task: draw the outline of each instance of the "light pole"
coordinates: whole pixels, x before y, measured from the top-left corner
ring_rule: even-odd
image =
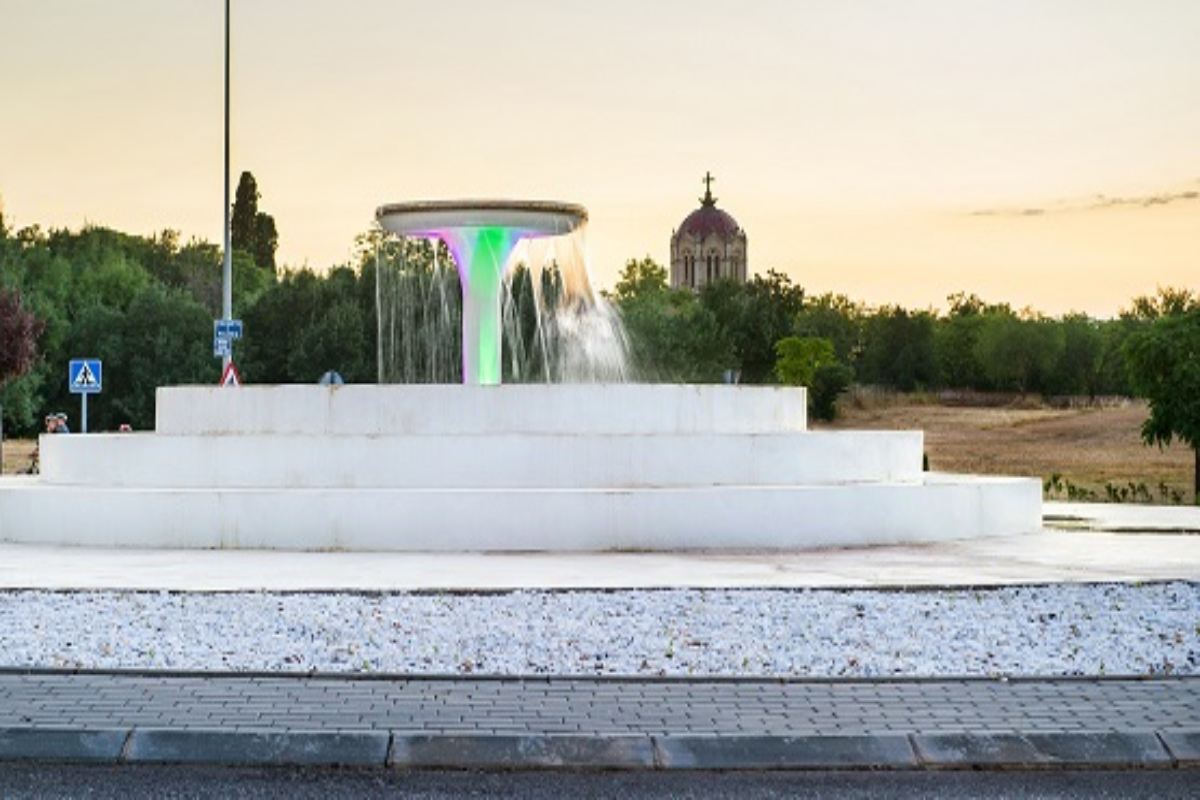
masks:
[[[223,220],[223,234],[224,238],[222,316],[224,320],[232,320],[232,268],[230,204],[230,0],[225,0],[224,35],[224,193]],[[232,340],[222,360],[223,368],[227,368],[232,359]]]

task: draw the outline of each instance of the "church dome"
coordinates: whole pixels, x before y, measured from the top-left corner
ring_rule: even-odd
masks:
[[[701,207],[688,215],[678,229],[678,236],[691,236],[703,240],[714,234],[723,239],[731,239],[739,233],[740,227],[735,219],[728,213],[716,207],[716,201],[711,192],[712,175],[708,173],[705,177],[706,191],[701,201]]]
[[[708,173],[704,176],[705,194],[700,200],[701,206],[686,217],[678,229],[672,232],[670,243],[670,284],[672,288],[687,288],[695,291],[717,280],[731,280],[744,283],[747,277],[747,235],[732,215],[716,207],[717,201],[711,192],[712,174]]]
[[[690,235],[699,239],[705,239],[714,233],[722,238],[730,238],[737,234],[740,227],[734,218],[726,212],[717,208],[713,205],[705,204],[687,216],[679,228],[679,235]]]

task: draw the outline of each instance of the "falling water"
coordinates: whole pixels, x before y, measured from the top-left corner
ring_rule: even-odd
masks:
[[[512,383],[626,382],[629,378],[628,341],[618,313],[592,284],[587,269],[582,229],[569,235],[525,240],[518,244],[505,271],[502,296],[502,381]],[[381,238],[375,253],[378,332],[378,371],[380,383],[456,383],[462,380],[461,337],[462,297],[457,270],[447,246],[441,240],[404,238],[388,235]]]

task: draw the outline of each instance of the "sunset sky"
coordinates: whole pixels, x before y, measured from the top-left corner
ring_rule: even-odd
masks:
[[[478,196],[565,200],[590,208],[589,247],[598,282],[610,286],[626,258],[648,255],[665,262],[671,230],[696,206],[706,169],[717,175],[714,193],[748,232],[751,271],[784,270],[811,292],[838,291],[869,302],[941,307],[947,294],[962,289],[1055,313],[1076,309],[1104,316],[1159,285],[1200,286],[1200,3],[1195,0],[910,0],[906,2],[641,0],[438,0],[234,0],[233,171],[252,170],[280,230],[282,263],[323,269],[349,257],[355,235],[370,226],[374,208],[384,202]],[[167,227],[215,241],[221,235],[222,0],[0,0],[0,195],[9,224],[78,225],[89,222],[147,234]]]

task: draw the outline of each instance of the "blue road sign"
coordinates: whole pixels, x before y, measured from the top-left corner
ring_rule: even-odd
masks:
[[[213,343],[213,353],[214,357],[222,358],[232,354],[231,340],[214,336]]]
[[[231,341],[241,339],[243,335],[244,328],[242,320],[230,320],[220,319],[214,321],[214,339],[222,339]]]
[[[69,362],[69,372],[68,381],[70,394],[99,394],[102,390],[102,362],[98,359],[74,359]]]

